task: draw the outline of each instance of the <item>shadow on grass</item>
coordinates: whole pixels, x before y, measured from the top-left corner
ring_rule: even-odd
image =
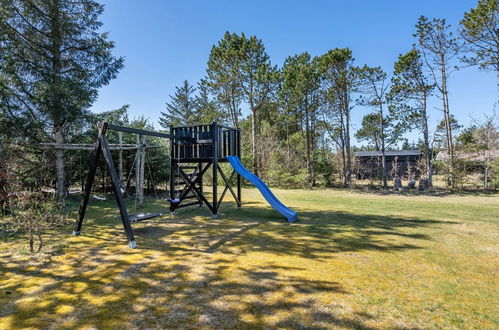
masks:
[[[369,327],[365,321],[373,319],[369,314],[345,316],[332,305],[325,305],[316,298],[318,294],[348,295],[340,283],[308,278],[300,273],[306,270],[298,266],[277,264],[280,257],[296,257],[326,262],[335,253],[362,251],[390,252],[421,248],[419,241],[431,239],[417,229],[447,223],[435,220],[403,219],[385,216],[348,214],[340,212],[299,210],[300,220],[292,224],[287,223],[273,210],[246,203],[243,210],[234,210],[231,203],[223,204],[220,219],[210,219],[206,209],[196,208],[180,212],[174,217],[167,216],[132,224],[139,248],[134,250],[124,248],[125,236],[119,219],[113,219],[114,209],[109,204],[89,208],[89,220],[84,223],[81,237],[73,238],[63,255],[55,255],[35,267],[23,260],[15,259],[6,251],[0,253],[0,278],[17,280],[4,281],[0,286],[0,317],[11,328],[42,327],[83,327],[112,328],[116,327],[161,328],[191,327],[196,328],[308,328],[324,329],[336,326],[355,329]],[[259,252],[271,256],[264,263],[238,264],[238,257],[249,252]]]
[[[417,196],[440,197],[454,196],[495,197],[499,194],[499,191],[495,190],[489,190],[485,191],[481,189],[463,189],[455,190],[439,188],[433,188],[433,190],[427,190],[421,191],[417,189],[412,189],[405,187],[400,190],[395,190],[391,188],[384,189],[380,187],[374,188],[363,186],[355,186],[348,189],[358,193],[372,195],[380,195],[384,196],[388,195],[403,196]],[[345,191],[345,188],[334,188],[340,191]]]

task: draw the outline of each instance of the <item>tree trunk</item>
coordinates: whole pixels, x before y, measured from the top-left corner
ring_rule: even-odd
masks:
[[[344,98],[343,103],[344,107],[343,111],[345,112],[345,139],[346,161],[346,183],[348,187],[352,187],[351,176],[351,158],[350,135],[350,112],[348,98],[348,91],[344,90]]]
[[[442,83],[441,89],[443,105],[444,116],[446,132],[447,148],[447,153],[449,156],[449,167],[451,184],[452,188],[455,188],[455,181],[454,160],[454,151],[452,135],[452,129],[448,98],[447,81],[445,62],[442,54],[441,57],[441,85]]]
[[[312,187],[316,187],[316,170],[317,144],[315,135],[316,125],[315,126],[316,120],[316,113],[315,108],[310,114],[310,133],[309,133],[311,160],[310,166],[311,172],[311,183]]]
[[[64,204],[64,198],[66,194],[65,187],[65,178],[64,155],[64,149],[56,149],[55,153],[56,157],[56,189],[58,202],[61,204]],[[63,144],[64,142],[63,135],[60,129],[56,128],[54,134],[56,144]]]
[[[310,128],[309,123],[310,125],[309,113],[308,104],[308,100],[309,99],[305,98],[305,146],[306,158],[306,162],[308,177],[308,182],[311,186],[312,184],[312,179],[311,162],[310,141]]]
[[[254,173],[258,176],[259,171],[258,170],[258,159],[256,150],[257,138],[257,134],[256,129],[257,123],[256,112],[252,107],[252,147],[253,165],[253,169]]]
[[[381,101],[380,102],[379,116],[380,132],[381,144],[382,164],[382,176],[383,188],[387,188],[387,174],[386,165],[385,144],[384,126],[383,113],[383,107]]]
[[[54,93],[52,96],[52,105],[55,118],[52,118],[54,122],[54,134],[55,142],[63,145],[64,141],[62,130],[65,123],[56,116],[63,117],[63,111],[61,97],[59,93],[59,89],[61,82],[61,72],[62,68],[61,57],[61,34],[59,22],[60,18],[59,4],[58,1],[54,1],[53,6],[53,11],[51,11],[51,28],[52,48],[51,46],[53,83],[52,90]],[[63,149],[56,149],[56,187],[58,202],[64,205],[65,187],[64,153]]]
[[[484,176],[483,189],[484,191],[488,190],[489,186],[488,183],[489,177],[490,159],[488,151],[485,151],[485,161]]]
[[[428,186],[432,188],[432,163],[430,147],[429,136],[429,132],[427,112],[427,97],[426,93],[423,94],[422,105],[423,128],[425,155],[425,161],[426,173],[428,181]]]
[[[229,104],[229,111],[232,116],[232,118],[233,124],[235,128],[239,128],[238,117],[238,113],[234,95],[231,95],[230,101]]]

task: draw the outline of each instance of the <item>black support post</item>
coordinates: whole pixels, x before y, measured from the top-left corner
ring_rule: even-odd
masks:
[[[135,248],[136,244],[126,207],[120,187],[120,182],[117,175],[112,158],[105,135],[101,135],[101,141],[102,149],[103,153],[111,178],[113,190],[120,212],[121,217],[123,224],[127,237],[130,248]]]
[[[198,163],[197,168],[197,170],[199,178],[199,190],[202,195],[204,193],[203,188],[203,179],[202,174],[203,176],[202,169],[202,163]],[[203,203],[203,202],[200,198],[199,200],[199,207],[201,207]]]
[[[212,153],[213,161],[212,170],[213,184],[212,182],[213,188],[213,194],[212,198],[213,200],[212,204],[213,210],[213,218],[219,217],[217,212],[218,206],[218,178],[217,173],[218,175],[218,147],[219,143],[218,139],[219,137],[218,130],[218,126],[216,122],[213,122],[212,125]]]
[[[170,140],[170,162],[169,183],[169,190],[170,206],[169,211],[170,209],[170,214],[173,214],[175,209],[175,205],[171,201],[175,199],[175,191],[176,187],[175,182],[176,178],[175,177],[175,171],[176,167],[174,151],[174,140],[172,137]],[[173,136],[173,126],[170,126],[170,135]]]
[[[241,177],[239,173],[237,175],[237,198],[238,208],[242,208],[242,203],[241,184]],[[236,155],[237,155],[240,160],[241,158],[241,148],[240,144],[241,142],[241,138],[240,129],[238,128],[236,132],[237,136],[235,143],[236,143]]]
[[[105,134],[106,125],[102,124],[104,125],[99,125],[99,129],[97,141],[96,141],[92,157],[90,157],[90,165],[86,183],[83,196],[81,200],[80,205],[78,216],[73,233],[74,236],[78,236],[80,233],[83,221],[86,211],[95,177],[97,167],[102,148],[101,143],[101,136]]]

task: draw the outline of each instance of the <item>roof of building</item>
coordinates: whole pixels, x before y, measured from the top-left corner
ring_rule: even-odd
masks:
[[[392,150],[388,151],[385,151],[385,156],[420,156],[421,152],[418,150]],[[354,153],[355,157],[381,157],[381,154],[382,155],[380,151],[359,151]]]
[[[470,152],[454,151],[455,158],[476,161],[484,161],[486,157],[493,160],[499,157],[499,148],[494,150],[482,151]],[[442,151],[437,154],[438,155],[434,158],[439,161],[443,161],[449,159],[448,152]]]

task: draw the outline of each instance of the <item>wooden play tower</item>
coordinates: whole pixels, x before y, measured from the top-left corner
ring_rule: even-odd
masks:
[[[210,210],[215,218],[218,214],[219,208],[227,192],[229,190],[236,202],[238,207],[241,207],[241,176],[234,170],[227,176],[219,164],[227,161],[227,156],[235,156],[240,157],[241,151],[241,137],[239,129],[220,125],[215,122],[211,124],[188,126],[170,127],[170,178],[170,212],[174,212],[178,208],[199,204],[200,206],[204,203]],[[211,202],[205,195],[206,189],[203,185],[203,177],[211,168]],[[219,197],[219,179],[219,173],[224,185],[223,191]],[[236,177],[236,192],[232,186],[233,178]]]

